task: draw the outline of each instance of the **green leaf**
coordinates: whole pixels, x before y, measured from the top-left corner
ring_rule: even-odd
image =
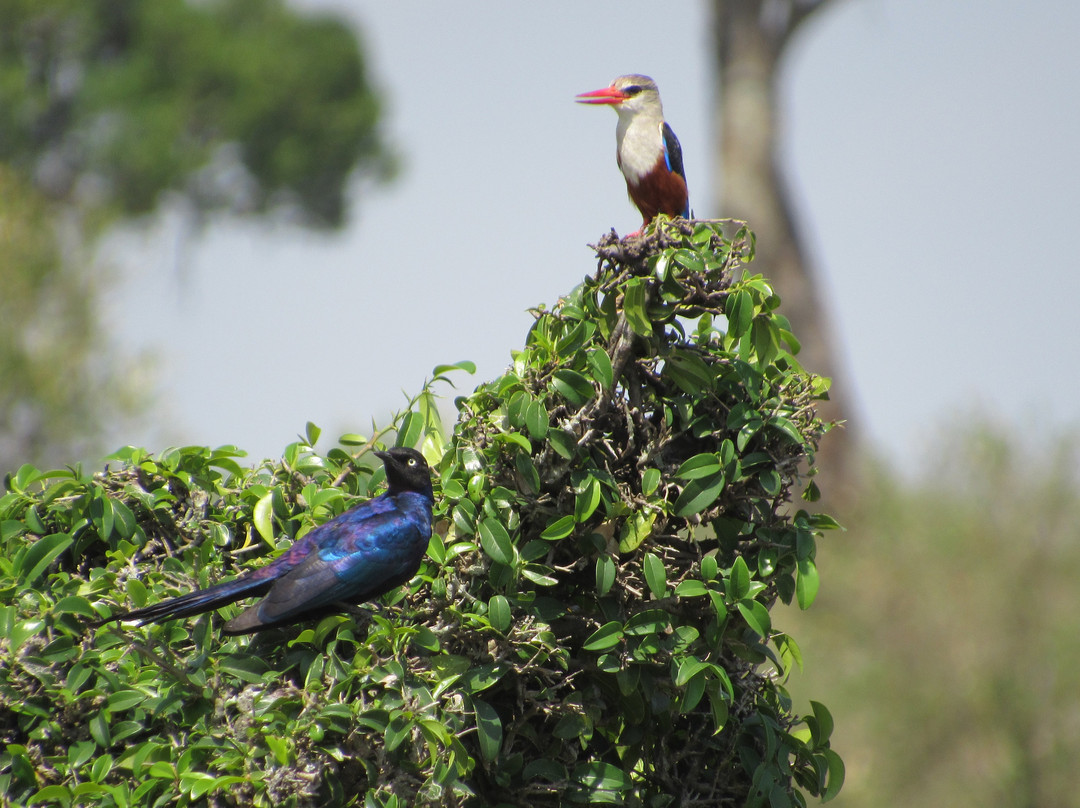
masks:
[[[621,623],[617,621],[611,621],[601,627],[586,639],[583,645],[583,649],[589,651],[599,651],[608,649],[618,644],[623,637],[623,627]]]
[[[552,384],[556,391],[575,407],[580,407],[594,397],[596,391],[589,379],[579,372],[564,368],[555,371],[552,375]]]
[[[682,687],[695,676],[705,670],[711,667],[710,663],[700,660],[693,656],[689,656],[680,663],[678,669],[674,682],[675,686]]]
[[[814,739],[817,746],[823,746],[828,743],[834,729],[834,722],[830,712],[822,703],[810,699],[810,704],[813,711],[817,726],[817,731]]]
[[[549,413],[542,403],[538,400],[533,399],[528,405],[525,414],[525,421],[526,427],[531,437],[536,440],[543,440],[547,435],[549,427]]]
[[[591,324],[587,327],[584,322],[578,322],[563,333],[558,339],[553,350],[557,355],[569,358],[574,356],[581,348],[585,340],[591,332]]]
[[[771,319],[763,316],[754,319],[751,330],[751,338],[757,355],[762,366],[768,365],[774,361],[779,350],[779,344],[778,329]]]
[[[649,588],[654,597],[658,599],[663,598],[666,594],[667,579],[665,566],[658,556],[650,552],[644,555],[643,564],[646,581]]]
[[[780,340],[784,342],[788,347],[789,352],[793,355],[797,355],[801,350],[801,343],[790,330],[781,327],[778,332]]]
[[[529,403],[535,400],[527,393],[523,391],[518,391],[512,395],[509,402],[506,407],[507,415],[510,424],[516,428],[524,427],[524,411],[527,407]]]
[[[416,411],[410,411],[405,413],[398,427],[396,442],[396,446],[401,447],[415,447],[419,441],[424,429],[424,419],[420,413]]]
[[[746,597],[750,587],[750,577],[748,568],[746,563],[742,556],[738,556],[734,562],[730,572],[728,594],[730,600],[735,601],[740,600]]]
[[[405,715],[398,714],[393,717],[387,727],[384,734],[384,740],[385,748],[389,751],[394,751],[405,741],[409,738],[416,723]]]
[[[289,745],[286,738],[268,733],[264,733],[262,737],[277,763],[283,766],[288,765],[290,758]]]
[[[714,590],[708,590],[708,594],[712,603],[717,619],[718,623],[722,624],[726,622],[728,617],[728,610],[722,594]]]
[[[609,390],[614,386],[613,369],[610,358],[606,352],[602,349],[597,348],[589,352],[589,365],[592,371],[593,377],[600,385],[602,389]]]
[[[133,513],[127,505],[122,501],[118,499],[112,501],[112,505],[115,519],[115,527],[116,531],[122,538],[129,539],[134,535],[137,527],[136,519]]]
[[[15,570],[21,584],[29,584],[35,582],[56,558],[70,547],[73,542],[73,537],[65,533],[55,533],[43,537],[29,546]]]
[[[267,544],[273,547],[274,535],[272,523],[273,503],[273,492],[271,489],[257,501],[253,511],[253,522],[257,531]]]
[[[759,481],[763,489],[768,496],[775,497],[780,493],[782,484],[781,478],[777,470],[771,469],[764,469],[759,475]]]
[[[33,618],[18,621],[7,630],[6,637],[9,647],[16,650],[20,649],[27,640],[39,634],[45,625],[44,620]],[[15,607],[10,607],[13,611]]]
[[[99,747],[108,748],[111,744],[111,738],[107,713],[103,711],[99,711],[92,716],[89,721],[88,726],[90,734]]]
[[[537,564],[526,564],[522,570],[522,576],[527,579],[540,586],[553,586],[558,584],[558,579],[552,575],[553,569]]]
[[[573,460],[577,447],[576,438],[571,433],[561,429],[553,429],[549,430],[547,437],[549,442],[558,454],[564,458],[569,460]]]
[[[440,649],[441,645],[438,637],[433,631],[426,626],[420,625],[416,630],[412,638],[412,642],[415,646],[431,653],[437,653]]]
[[[678,584],[675,589],[676,596],[681,597],[699,597],[708,594],[709,590],[703,582],[693,579],[685,579]]]
[[[816,597],[819,587],[819,576],[816,566],[812,560],[807,558],[797,560],[796,577],[796,596],[799,607],[804,610],[809,609]]]
[[[646,302],[647,280],[643,278],[634,278],[625,285],[623,307],[629,327],[637,334],[644,337],[651,337],[653,333],[653,326],[646,309]]]
[[[46,527],[42,521],[36,505],[32,505],[23,515],[23,519],[27,527],[34,533],[40,535],[45,535],[46,531]]]
[[[540,538],[547,541],[553,541],[562,539],[572,534],[576,524],[575,516],[567,514],[548,524],[544,531],[540,534]]]
[[[526,452],[517,452],[514,461],[514,465],[518,475],[518,480],[523,492],[532,496],[538,495],[540,488],[540,481],[539,474],[531,457]]]
[[[691,480],[718,474],[724,470],[716,453],[700,453],[683,462],[674,476],[686,480]]]
[[[112,535],[114,524],[114,513],[111,501],[103,490],[90,502],[90,512],[93,522],[98,528],[99,534],[103,539],[107,539]]]
[[[601,496],[600,482],[595,478],[590,476],[577,495],[575,501],[575,510],[574,517],[577,522],[584,522],[594,513],[600,502]]]
[[[257,684],[261,682],[269,667],[262,657],[255,655],[232,655],[222,657],[219,664],[222,671],[250,684]]]
[[[480,523],[479,530],[482,548],[494,561],[508,566],[512,565],[515,557],[514,548],[508,532],[501,522],[489,516]]]
[[[782,634],[778,634],[774,638],[777,647],[780,652],[785,671],[796,667],[801,672],[803,669],[803,659],[801,650],[797,642],[790,635]]]
[[[28,804],[53,803],[58,803],[64,808],[68,808],[72,803],[72,793],[70,788],[64,785],[55,784],[43,787],[29,797]]]
[[[432,372],[433,378],[443,377],[447,373],[456,370],[463,370],[470,374],[475,374],[476,370],[476,366],[474,362],[468,360],[464,360],[453,364],[442,364],[435,366]]]
[[[696,397],[713,389],[715,380],[714,373],[701,357],[687,351],[674,352],[666,359],[662,374],[671,379],[684,393]]]
[[[728,334],[737,340],[749,329],[754,313],[753,301],[749,293],[743,288],[727,296],[725,303],[725,312],[728,322]]]
[[[489,600],[488,607],[488,618],[493,628],[504,634],[510,626],[511,622],[511,612],[509,603],[506,597],[502,595],[495,595]]]
[[[682,713],[688,713],[696,708],[704,694],[707,683],[707,678],[705,673],[700,673],[689,680],[682,694],[677,703],[677,709]]]
[[[443,480],[441,484],[442,494],[445,497],[454,500],[460,500],[466,496],[466,491],[464,486],[460,480],[451,477]]]
[[[462,680],[468,693],[478,693],[489,688],[498,682],[505,671],[498,666],[489,664],[469,667],[465,672]]]
[[[488,703],[478,699],[473,699],[473,705],[476,717],[476,723],[481,756],[484,760],[490,763],[495,761],[499,756],[503,735],[503,728],[497,711]]]
[[[771,628],[771,619],[765,606],[757,600],[740,600],[738,604],[738,609],[750,628],[763,638],[768,638]]]
[[[842,788],[846,776],[844,763],[839,755],[831,749],[825,749],[822,753],[825,757],[827,762],[828,774],[827,786],[822,796],[822,803],[827,802],[835,798]]]
[[[728,721],[730,712],[728,701],[715,691],[710,693],[709,703],[713,718],[715,731],[720,732],[726,725]]]
[[[95,744],[91,741],[80,741],[72,744],[68,749],[68,764],[70,768],[77,769],[90,760],[93,755],[96,748]]]
[[[548,759],[538,758],[529,761],[525,766],[522,775],[522,781],[528,782],[534,779],[541,779],[550,782],[557,782],[567,779],[567,772],[564,766]]]
[[[768,426],[775,428],[790,439],[795,443],[801,445],[805,443],[805,439],[793,423],[789,420],[781,416],[777,416],[768,420]]]
[[[314,446],[318,441],[321,434],[321,430],[317,425],[310,421],[306,423],[305,431],[306,441],[309,446]]]
[[[620,530],[619,549],[621,553],[631,553],[651,534],[657,513],[653,512],[644,513],[636,512],[625,520]]]
[[[6,543],[15,538],[22,535],[27,532],[28,528],[23,522],[16,520],[4,520],[0,525],[0,542]]]
[[[661,472],[655,468],[649,468],[643,473],[641,486],[643,496],[650,497],[657,490],[661,477]]]
[[[700,253],[684,248],[680,248],[674,252],[673,257],[674,261],[692,273],[699,274],[703,272],[705,268],[704,261]]]
[[[721,472],[707,477],[691,480],[679,495],[674,505],[674,511],[677,516],[684,517],[701,512],[714,503],[725,486],[725,475]]]
[[[174,780],[178,778],[178,774],[175,764],[167,760],[153,762],[146,773],[151,777],[166,780]]]
[[[598,762],[577,764],[573,772],[572,778],[592,793],[596,791],[619,791],[630,787],[626,773],[621,769],[611,764]]]
[[[808,517],[810,526],[818,530],[844,529],[841,524],[828,514],[822,513],[815,513]]]
[[[675,251],[669,248],[664,250],[657,256],[653,271],[658,278],[662,280],[664,279],[670,266],[672,256]]]
[[[758,554],[758,573],[759,577],[768,577],[774,574],[776,570],[776,565],[779,558],[779,552],[778,548],[772,547],[763,547]]]
[[[495,435],[494,439],[496,443],[505,444],[510,444],[524,450],[526,453],[530,453],[532,449],[531,443],[527,437],[517,432],[503,432]]]
[[[617,571],[614,560],[608,556],[604,555],[597,558],[596,565],[596,585],[598,594],[602,597],[606,595],[610,590],[615,580]]]
[[[112,711],[119,712],[127,710],[144,701],[149,697],[141,691],[130,689],[123,689],[114,692],[108,696],[107,701],[108,709]]]
[[[650,609],[639,613],[630,618],[625,625],[624,630],[625,636],[645,636],[651,634],[659,635],[667,631],[671,624],[671,616],[662,609]]]

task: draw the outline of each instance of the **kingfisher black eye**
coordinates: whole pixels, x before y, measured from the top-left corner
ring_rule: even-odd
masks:
[[[641,92],[643,88],[638,85],[631,85],[623,88],[623,92],[628,95],[635,95]]]

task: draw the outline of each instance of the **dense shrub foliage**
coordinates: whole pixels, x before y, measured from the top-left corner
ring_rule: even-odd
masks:
[[[806,794],[832,797],[843,782],[843,763],[829,747],[832,719],[820,703],[804,718],[794,714],[782,680],[801,656],[794,639],[773,629],[769,610],[778,600],[808,607],[817,593],[816,537],[835,522],[797,509],[792,498],[817,496],[805,476],[825,428],[813,412],[828,383],[805,372],[792,357],[797,347],[768,282],[745,271],[753,241],[745,228],[726,238],[719,223],[662,222],[641,238],[600,241],[597,272],[550,310],[542,309],[508,372],[456,401],[460,417],[450,438],[443,434],[432,387],[469,363],[443,367],[392,424],[367,436],[348,435],[322,455],[314,425],[276,461],[245,469],[235,448],[185,447],[156,455],[128,447],[105,472],[19,470],[0,502],[4,552],[0,562],[0,789],[12,802],[103,805],[555,805],[600,803],[656,806],[803,805]],[[215,614],[139,628],[129,624],[86,630],[86,620],[214,583],[274,552],[378,489],[382,473],[368,455],[387,442],[421,446],[436,470],[436,531],[419,576],[376,606],[249,638],[223,637]]]

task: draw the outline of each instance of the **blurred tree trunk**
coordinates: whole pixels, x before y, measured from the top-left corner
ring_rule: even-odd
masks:
[[[714,44],[719,91],[716,187],[724,190],[719,204],[723,215],[747,220],[757,236],[756,268],[771,280],[783,300],[783,309],[803,347],[799,359],[808,370],[834,379],[830,400],[821,408],[823,417],[834,420],[850,417],[850,409],[829,320],[828,305],[806,255],[778,161],[777,70],[785,46],[799,25],[817,10],[828,4],[828,0],[714,0]],[[850,424],[825,436],[819,457],[826,494],[838,495],[852,465],[849,457],[854,442]]]

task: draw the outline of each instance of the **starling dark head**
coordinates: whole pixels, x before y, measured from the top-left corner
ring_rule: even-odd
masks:
[[[398,493],[404,491],[412,491],[431,494],[432,486],[429,466],[421,453],[411,448],[397,447],[384,451],[377,451],[373,453],[382,460],[385,467],[389,493]]]

